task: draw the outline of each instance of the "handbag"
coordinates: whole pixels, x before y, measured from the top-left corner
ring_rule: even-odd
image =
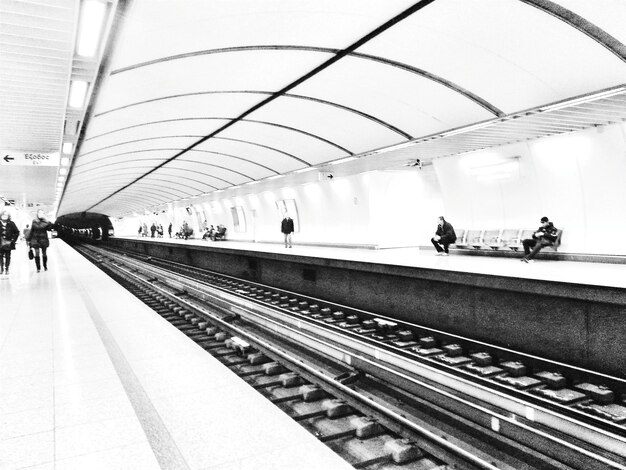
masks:
[[[34,254],[32,248],[30,248],[28,252],[28,256],[29,260],[33,260],[34,258]]]
[[[11,250],[12,246],[12,242],[11,241],[4,238],[0,238],[0,250],[7,251]]]

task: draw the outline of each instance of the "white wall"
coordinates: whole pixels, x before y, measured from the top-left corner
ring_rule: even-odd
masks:
[[[434,163],[441,186],[447,217],[457,228],[534,228],[539,226],[539,218],[547,215],[564,233],[561,251],[577,253],[626,254],[626,247],[617,242],[626,230],[626,125],[621,123],[613,125],[511,145],[454,157],[438,159]],[[473,158],[504,157],[519,156],[519,170],[506,180],[479,181],[468,172],[466,162]]]
[[[133,227],[128,234],[121,232],[116,225],[116,235],[136,235],[138,220],[158,220],[166,228],[171,219],[175,233],[185,220],[194,228],[195,236],[199,236],[197,216],[187,214],[185,207],[192,206],[201,213],[200,220],[214,225],[223,224],[228,228],[228,238],[234,240],[281,243],[280,223],[281,217],[276,208],[276,200],[295,199],[298,209],[300,232],[293,235],[295,243],[364,244],[382,247],[428,245],[436,227],[436,217],[443,214],[457,229],[536,228],[542,216],[548,216],[564,233],[561,251],[579,253],[626,254],[626,247],[619,242],[626,230],[626,124],[622,123],[599,128],[440,159],[421,170],[410,168],[398,171],[376,171],[304,184],[251,194],[229,191],[168,205],[166,213],[142,216],[130,223],[126,217],[124,226]],[[471,167],[482,161],[511,158],[519,163],[508,179],[483,181],[471,173]],[[230,208],[234,206],[243,206],[248,227],[244,233],[235,233]]]

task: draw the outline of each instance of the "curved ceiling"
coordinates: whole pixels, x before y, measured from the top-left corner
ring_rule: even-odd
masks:
[[[366,2],[355,0],[290,0],[225,2],[201,0],[133,0],[127,11],[74,160],[59,209],[59,214],[91,210],[115,216],[150,206],[264,179],[434,135],[626,83],[626,28],[626,3],[614,0],[473,0],[441,0]]]

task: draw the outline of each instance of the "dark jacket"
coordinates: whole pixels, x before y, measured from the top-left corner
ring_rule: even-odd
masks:
[[[445,239],[446,242],[453,243],[456,241],[457,237],[454,230],[452,225],[448,222],[444,221],[443,226],[438,225],[437,230],[435,234]]]
[[[55,227],[52,223],[44,219],[34,219],[31,225],[30,232],[27,237],[26,241],[27,240],[32,248],[47,248],[49,245],[49,241],[47,231],[51,230]]]
[[[548,224],[546,227],[540,226],[536,232],[543,232],[545,235],[537,237],[534,233],[532,237],[534,239],[544,239],[549,241],[553,243],[557,240],[557,234],[558,230],[554,226],[552,222],[548,222]]]
[[[294,231],[294,224],[293,219],[289,218],[284,218],[281,223],[281,232],[285,234],[293,233]]]
[[[0,237],[10,241],[11,243],[11,250],[15,250],[15,243],[19,236],[19,231],[17,227],[14,222],[9,219],[5,227],[0,221]]]

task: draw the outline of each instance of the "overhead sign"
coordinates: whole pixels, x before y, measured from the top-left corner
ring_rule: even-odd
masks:
[[[60,161],[58,152],[54,153],[26,152],[28,151],[21,152],[11,151],[0,151],[0,166],[59,166]]]

